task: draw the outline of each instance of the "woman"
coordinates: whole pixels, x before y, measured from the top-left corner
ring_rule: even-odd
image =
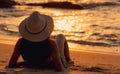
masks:
[[[16,44],[15,47],[14,51],[9,62],[9,67],[20,67],[24,65],[24,66],[31,67],[35,67],[39,68],[44,67],[53,67],[53,65],[55,69],[59,71],[63,71],[69,64],[73,64],[73,63],[70,58],[68,45],[66,40],[64,36],[65,35],[60,34],[54,39],[50,38],[50,36],[53,30],[54,25],[53,20],[50,16],[41,14],[39,12],[35,11],[30,16],[26,18],[20,23],[19,27],[19,31],[22,37],[22,38],[19,39]],[[25,62],[17,62],[21,54],[24,61]]]

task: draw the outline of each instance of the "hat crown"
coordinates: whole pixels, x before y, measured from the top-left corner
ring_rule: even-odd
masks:
[[[35,12],[31,14],[27,21],[26,28],[30,33],[38,33],[43,30],[46,24],[45,23],[44,17],[42,17],[42,15],[40,14],[41,13]],[[40,15],[41,15],[41,16],[40,16]]]
[[[30,16],[26,18],[20,23],[19,27],[19,31],[22,37],[26,39],[27,40],[34,42],[39,42],[44,40],[48,38],[52,32],[54,27],[54,25],[52,17],[48,16],[49,15],[40,14],[40,13],[36,11],[34,12],[30,15]]]

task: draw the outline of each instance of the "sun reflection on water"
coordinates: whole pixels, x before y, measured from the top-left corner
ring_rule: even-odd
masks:
[[[62,10],[63,11],[60,10],[56,10],[58,11],[54,11],[54,13],[52,17],[53,17],[55,26],[54,31],[52,34],[52,35],[56,35],[60,33],[62,33],[67,36],[65,37],[70,40],[75,39],[73,40],[87,39],[89,37],[90,33],[91,32],[84,32],[88,29],[86,27],[91,24],[88,23],[90,22],[90,18],[88,17],[83,17],[83,15],[88,14],[88,10],[74,11],[76,10],[68,10],[67,12]]]
[[[66,18],[63,19],[58,21],[57,24],[56,28],[60,30],[70,31],[72,28],[75,22],[76,21],[72,21],[66,20]]]

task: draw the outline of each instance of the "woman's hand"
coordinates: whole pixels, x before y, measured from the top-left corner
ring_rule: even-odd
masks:
[[[13,65],[9,65],[5,67],[14,68],[19,68],[24,66],[24,62],[19,62]]]

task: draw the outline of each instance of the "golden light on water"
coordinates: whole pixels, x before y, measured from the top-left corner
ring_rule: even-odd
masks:
[[[76,33],[71,33],[72,32],[80,32],[84,29],[81,28],[84,28],[88,25],[85,25],[89,23],[86,23],[90,21],[91,20],[87,17],[79,16],[85,14],[89,13],[88,12],[87,10],[75,11],[71,11],[71,10],[67,12],[66,11],[64,12],[60,10],[58,10],[54,12],[54,18],[53,16],[55,27],[55,31],[54,35],[57,31],[57,33],[60,32],[58,33],[63,32],[66,34],[68,34],[68,33],[73,35],[74,34],[75,37],[76,36],[81,36],[77,33],[75,34]]]
[[[38,11],[42,14],[50,15],[54,20],[54,24],[55,24],[54,30],[51,34],[55,36],[61,33],[65,35],[67,40],[69,40],[70,46],[70,48],[76,47],[79,49],[77,44],[79,44],[79,41],[83,41],[83,44],[87,45],[87,41],[89,46],[90,41],[93,46],[95,42],[105,43],[113,45],[119,45],[120,43],[119,22],[120,24],[119,18],[120,16],[119,11],[119,7],[114,5],[109,6],[107,5],[102,6],[102,4],[98,6],[95,6],[97,7],[92,9],[74,10],[57,9],[53,8],[44,8],[40,6],[19,6],[15,6],[16,8],[5,9],[1,9],[0,12],[0,22],[6,26],[7,26],[7,30],[5,27],[5,29],[1,31],[0,42],[0,43],[3,42],[7,44],[15,44],[18,38],[17,34],[18,32],[18,27],[21,21],[27,17],[34,11]],[[106,1],[109,1],[107,0],[74,0],[75,1],[79,1],[76,3],[82,2],[89,5],[89,3],[98,3]],[[31,1],[44,1],[46,0],[29,0]],[[70,40],[74,42],[70,44]],[[27,2],[30,1],[28,0],[24,0]],[[73,0],[68,0],[72,2]],[[23,0],[18,0],[21,1],[25,1]],[[50,1],[54,1],[52,0],[47,0]],[[59,0],[61,1],[63,0]],[[7,21],[8,20],[10,21]],[[4,36],[5,35],[7,36]]]
[[[72,26],[74,25],[74,21],[69,21],[64,18],[64,19],[57,22],[57,27],[56,25],[57,29],[62,30],[66,30],[67,31],[71,30]]]

